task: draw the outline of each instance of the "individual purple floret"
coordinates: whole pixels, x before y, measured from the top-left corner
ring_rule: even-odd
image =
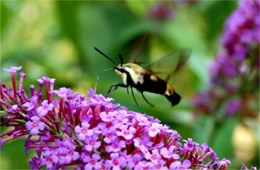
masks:
[[[191,162],[190,161],[186,159],[187,160],[184,160],[182,164],[180,161],[176,161],[174,162],[170,165],[170,169],[187,169],[191,167]]]
[[[3,70],[12,74],[15,74],[17,71],[22,69],[22,66],[17,66],[19,67],[14,66],[9,68],[3,69]]]
[[[31,119],[31,121],[27,121],[26,126],[27,130],[31,132],[29,133],[32,135],[37,135],[39,132],[44,130],[45,124],[42,122],[40,122],[40,118],[36,116],[33,116]]]
[[[147,115],[128,110],[128,109],[117,104],[112,104],[112,99],[95,93],[91,88],[89,91],[89,98],[79,94],[67,88],[61,88],[54,91],[54,80],[47,77],[38,80],[39,85],[37,92],[33,85],[30,86],[30,95],[28,96],[24,93],[23,82],[25,74],[20,74],[20,85],[18,89],[10,89],[2,82],[0,91],[1,97],[0,101],[1,105],[1,126],[9,127],[5,132],[0,133],[0,147],[8,141],[21,137],[26,137],[25,148],[25,153],[30,149],[35,149],[36,153],[32,157],[29,165],[31,169],[39,169],[43,168],[50,169],[114,169],[182,169],[193,168],[226,169],[230,163],[227,159],[220,160],[212,149],[205,144],[200,145],[191,139],[182,141],[180,136],[176,131],[169,128],[169,126],[162,125],[159,120]],[[16,97],[12,94],[16,91]]]

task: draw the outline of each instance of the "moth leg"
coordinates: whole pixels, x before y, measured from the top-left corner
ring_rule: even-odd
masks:
[[[106,96],[108,96],[119,87],[128,87],[126,85],[121,83],[119,83],[111,85],[108,91]]]
[[[100,78],[101,74],[105,73],[103,72],[111,71],[114,69],[112,68],[107,68],[103,70],[98,73],[96,77],[95,88],[95,93],[98,85],[98,82]]]
[[[131,92],[134,100],[137,106],[138,106],[138,104],[135,97],[133,90],[133,89],[134,88],[130,87],[131,88]]]
[[[142,91],[141,93],[143,98],[146,102],[146,103],[152,107],[154,107],[154,105],[149,102],[144,95]]]
[[[127,85],[126,90],[127,90],[127,94],[129,94],[129,90]]]

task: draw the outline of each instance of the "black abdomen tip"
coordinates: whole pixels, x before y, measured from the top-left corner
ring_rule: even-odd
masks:
[[[181,97],[178,93],[174,92],[173,95],[169,96],[166,96],[167,99],[171,102],[172,106],[174,106],[178,104],[179,104],[180,100],[181,102]]]

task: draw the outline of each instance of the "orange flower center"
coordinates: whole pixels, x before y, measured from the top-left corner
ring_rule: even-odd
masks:
[[[82,133],[85,134],[88,132],[86,130],[82,130]]]
[[[91,165],[95,165],[95,161],[93,160],[91,160],[90,163]]]
[[[117,166],[119,163],[116,159],[115,161],[114,159],[113,164]]]

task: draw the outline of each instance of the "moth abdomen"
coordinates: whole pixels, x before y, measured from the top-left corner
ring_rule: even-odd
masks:
[[[166,98],[171,102],[172,106],[174,106],[178,104],[179,104],[180,100],[181,102],[181,97],[178,93],[174,91],[171,95],[165,95]]]
[[[163,80],[156,76],[152,74],[146,74],[142,77],[144,78],[143,84],[138,84],[136,87],[137,89],[141,91],[145,91],[158,94],[164,94],[167,88],[167,83]]]

